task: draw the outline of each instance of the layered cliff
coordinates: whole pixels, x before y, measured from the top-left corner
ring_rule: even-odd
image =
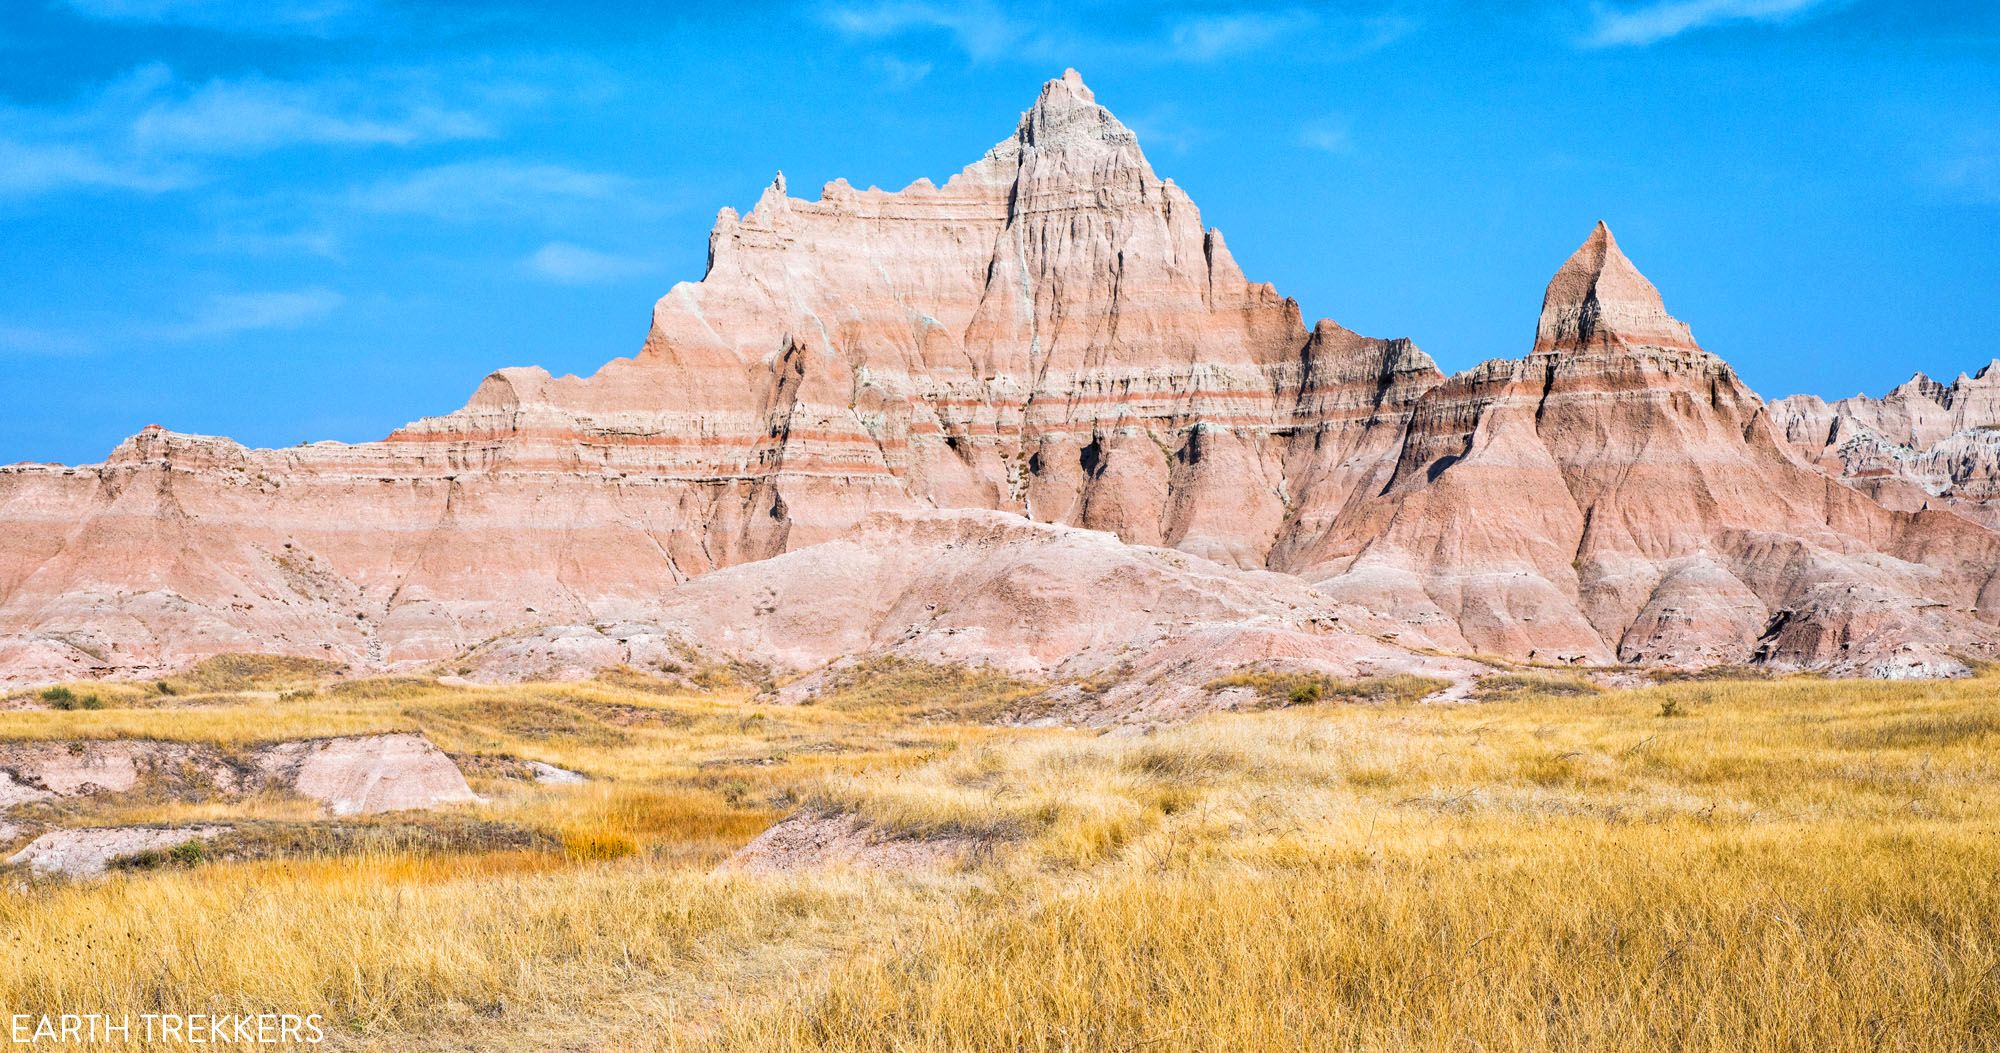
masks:
[[[1812,395],[1797,395],[1771,402],[1773,420],[1800,454],[1891,507],[1915,510],[1928,507],[1949,509],[1990,527],[2000,527],[2000,360],[1945,384],[1919,373],[1880,399],[1860,395],[1830,403]]]
[[[890,192],[829,183],[814,201],[790,197],[780,176],[747,215],[724,209],[711,234],[708,274],[663,296],[641,351],[580,379],[523,367],[494,373],[457,412],[412,423],[380,442],[264,450],[149,427],[97,466],[0,469],[0,677],[22,679],[155,669],[212,651],[284,650],[378,667],[451,658],[501,636],[660,615],[688,578],[829,543],[898,545],[870,516],[974,508],[1113,533],[1127,545],[1163,546],[1231,567],[1289,572],[1396,622],[1402,642],[1572,661],[1763,661],[1878,674],[1951,670],[1955,652],[1990,653],[2000,536],[1944,512],[1892,511],[1800,459],[1728,366],[1699,348],[1601,225],[1552,281],[1530,353],[1446,379],[1414,345],[1301,322],[1295,303],[1244,277],[1217,233],[1073,72],[1047,85],[1011,135],[949,181]]]

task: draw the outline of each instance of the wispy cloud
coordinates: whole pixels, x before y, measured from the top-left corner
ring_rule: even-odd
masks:
[[[1143,111],[1127,114],[1122,118],[1129,128],[1136,133],[1141,144],[1148,149],[1164,148],[1176,154],[1184,154],[1208,138],[1208,130],[1193,121],[1178,107],[1168,104]]]
[[[0,355],[41,357],[67,356],[87,354],[93,349],[91,343],[83,337],[70,332],[0,323]]]
[[[847,36],[870,39],[884,39],[914,33],[943,33],[974,59],[995,58],[1015,48],[1029,32],[1026,23],[1016,21],[998,6],[973,0],[960,3],[905,2],[892,0],[873,4],[837,5],[823,12],[823,20],[833,29]]]
[[[493,134],[489,122],[475,113],[426,101],[410,101],[405,93],[385,84],[348,82],[290,83],[256,80],[210,81],[186,94],[151,102],[130,121],[130,138],[139,149],[151,152],[204,153],[256,153],[295,145],[406,146],[438,141],[483,138]]]
[[[1334,11],[1323,5],[1302,4],[1264,9],[1212,9],[1194,13],[1159,13],[1153,4],[1099,4],[1094,18],[1064,17],[1042,9],[1024,15],[1019,7],[979,0],[962,3],[935,3],[924,0],[884,0],[872,3],[837,3],[821,12],[822,21],[840,34],[854,40],[876,42],[915,36],[941,36],[977,63],[1005,57],[1026,57],[1054,62],[1077,62],[1094,55],[1183,63],[1209,63],[1280,47],[1307,48],[1317,53],[1345,59],[1377,50],[1412,32],[1416,24],[1391,6],[1366,15]]]
[[[551,242],[543,246],[523,261],[524,267],[535,276],[561,284],[581,285],[615,281],[654,272],[659,269],[657,262],[639,257],[608,253],[565,242]]]
[[[1664,0],[1635,7],[1593,4],[1592,23],[1582,42],[1587,47],[1647,46],[1701,28],[1736,22],[1781,23],[1833,5],[1838,0]]]
[[[367,0],[60,0],[61,4],[77,15],[98,20],[139,24],[176,25],[240,33],[324,36],[358,30],[373,6]]]
[[[1168,32],[1167,43],[1174,57],[1191,62],[1206,62],[1257,51],[1286,37],[1307,31],[1315,24],[1314,16],[1302,10],[1279,12],[1250,12],[1195,16],[1179,20]]]
[[[218,338],[251,331],[295,328],[329,315],[345,303],[345,297],[332,289],[316,287],[300,290],[218,294],[210,296],[184,321],[157,326],[152,331],[163,340],[182,341]]]
[[[1343,116],[1331,115],[1307,122],[1301,129],[1299,135],[1300,144],[1310,149],[1326,153],[1340,155],[1352,153],[1354,149],[1352,139],[1351,122]]]
[[[905,60],[897,56],[874,56],[870,62],[891,89],[901,89],[913,86],[927,78],[934,68],[932,62]]]
[[[539,215],[556,208],[595,203],[624,202],[637,196],[639,184],[631,178],[612,173],[586,171],[555,164],[496,159],[439,165],[401,177],[381,181],[353,190],[348,203],[361,210],[375,213],[419,215],[448,220],[486,219],[496,213]]]
[[[328,226],[308,226],[290,230],[273,230],[250,227],[227,227],[218,231],[210,241],[195,246],[197,251],[238,253],[250,256],[310,256],[338,262],[346,258],[341,236]]]
[[[1946,152],[1944,158],[1927,171],[1928,180],[1957,198],[1982,204],[2000,204],[2000,126],[1993,129],[1981,129],[1959,136],[1955,145]]]
[[[165,64],[141,65],[70,104],[32,107],[0,104],[0,196],[20,197],[75,188],[113,189],[153,193],[196,186],[212,179],[214,159],[255,155],[292,147],[412,146],[432,142],[480,138],[492,134],[486,108],[519,104],[502,90],[479,87],[462,106],[442,101],[430,75],[396,70],[302,82],[254,78],[183,84]]]
[[[94,146],[63,143],[30,143],[0,137],[0,198],[31,196],[57,190],[83,188],[156,193],[195,185],[203,180],[199,173],[183,165],[142,158],[107,156]]]

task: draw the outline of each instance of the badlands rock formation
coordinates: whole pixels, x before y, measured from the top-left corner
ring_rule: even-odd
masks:
[[[17,853],[5,859],[7,864],[27,867],[36,871],[76,877],[96,877],[104,874],[114,860],[147,852],[164,852],[186,843],[207,841],[227,831],[227,827],[209,824],[183,827],[116,827],[50,831],[39,836]]]
[[[691,652],[770,666],[783,673],[824,672],[789,684],[780,700],[804,701],[851,655],[887,655],[931,663],[984,665],[1033,679],[1103,681],[1088,700],[1051,698],[1073,723],[1140,722],[1210,707],[1206,684],[1244,666],[1271,665],[1343,677],[1411,673],[1464,683],[1487,669],[1467,660],[1415,654],[1403,647],[1426,639],[1361,608],[1335,603],[1292,575],[1233,568],[1171,549],[1125,544],[1109,533],[1038,523],[1004,512],[961,510],[918,515],[879,513],[851,535],[694,579],[666,598],[651,621],[562,627],[507,636],[475,650],[465,662],[475,680],[561,679],[614,665],[669,671]]]
[[[1556,274],[1529,354],[1447,378],[1412,344],[1302,323],[1295,303],[1244,277],[1221,238],[1073,72],[1047,85],[1011,135],[941,187],[924,180],[896,192],[828,184],[813,201],[790,197],[780,176],[747,215],[724,209],[711,235],[709,273],[660,299],[641,352],[579,379],[522,367],[494,373],[458,412],[417,422],[376,443],[263,450],[149,427],[96,466],[0,469],[0,677],[15,682],[156,671],[211,652],[283,650],[378,669],[450,659],[477,648],[498,665],[563,658],[582,669],[648,635],[784,664],[897,646],[1059,671],[1078,654],[1124,650],[1135,670],[1214,632],[1226,653],[1396,654],[1407,643],[1563,661],[1761,662],[1879,675],[1949,672],[1994,649],[2000,535],[1944,510],[1886,506],[1798,456],[1764,404],[1675,319],[1601,226]],[[1001,522],[942,515],[951,508],[1108,533],[1137,551],[1114,558],[1095,542],[1016,534],[979,560],[939,538]],[[1171,598],[1171,616],[1074,606],[1122,558],[1137,590],[1104,595]],[[1067,589],[1070,612],[1024,633],[1025,605]],[[1351,611],[1339,633],[1312,623],[1325,610]],[[946,617],[908,605],[923,595],[950,600]]]
[[[333,816],[342,816],[434,807],[477,800],[453,760],[419,734],[406,733],[305,740],[269,744],[236,756],[210,746],[143,740],[0,743],[0,811],[19,805],[83,796],[127,793],[144,786],[169,784],[200,793],[230,795],[277,789],[322,802]]]
[[[1969,376],[1962,373],[1948,385],[1919,373],[1880,399],[1860,395],[1828,404],[1816,396],[1800,395],[1771,402],[1774,421],[1796,450],[1887,506],[1909,510],[1932,507],[1949,509],[1990,527],[2000,527],[2000,359]]]

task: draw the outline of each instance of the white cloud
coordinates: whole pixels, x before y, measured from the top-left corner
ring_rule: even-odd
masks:
[[[1744,21],[1779,23],[1829,5],[1829,0],[1662,0],[1637,7],[1616,7],[1603,4],[1593,4],[1592,26],[1582,42],[1586,47],[1646,46],[1694,30],[1716,25]]]
[[[65,356],[87,354],[92,350],[90,342],[82,337],[72,333],[38,328],[0,324],[0,354],[19,356]]]
[[[419,71],[377,71],[360,76],[309,81],[212,80],[196,85],[183,84],[165,64],[141,65],[67,105],[28,107],[0,103],[0,195],[23,196],[80,187],[152,192],[190,187],[209,181],[214,157],[254,155],[303,146],[340,147],[405,146],[491,136],[490,110],[522,106],[527,95],[498,85],[456,87],[457,104],[440,99],[436,75]]]
[[[371,5],[364,0],[60,0],[75,14],[96,20],[142,24],[180,25],[224,31],[265,34],[331,35],[359,27]]]
[[[911,87],[925,79],[934,70],[931,62],[911,61],[891,56],[875,56],[869,63],[880,73],[889,87],[899,89]]]
[[[495,159],[442,165],[356,189],[350,195],[350,203],[361,210],[380,213],[421,215],[450,220],[477,220],[501,213],[535,215],[558,207],[629,200],[636,195],[638,183],[618,174],[584,171],[553,164]]]
[[[328,315],[345,303],[345,297],[333,290],[321,287],[301,290],[221,294],[210,296],[186,321],[157,327],[152,331],[161,338],[177,341],[224,337],[248,331],[295,328]]]
[[[109,159],[93,147],[63,143],[39,144],[0,139],[0,197],[24,197],[62,189],[87,188],[156,193],[195,185],[202,180],[199,174],[185,167],[143,159]]]
[[[656,262],[637,257],[607,253],[564,242],[551,242],[543,246],[523,261],[527,270],[542,278],[562,284],[590,284],[613,281],[645,274],[658,270]]]
[[[883,39],[915,32],[941,32],[950,36],[968,55],[976,59],[989,59],[1005,54],[1019,43],[1027,29],[991,4],[970,0],[959,3],[892,2],[864,5],[838,5],[824,12],[822,19],[836,31],[852,37]]]
[[[1410,32],[1416,25],[1389,5],[1370,15],[1355,15],[1305,3],[1263,10],[1249,8],[1162,17],[1153,5],[1114,2],[1094,6],[1094,18],[1063,17],[1043,10],[1026,17],[1013,6],[980,0],[954,4],[912,0],[884,0],[874,3],[838,3],[822,11],[821,20],[843,36],[862,41],[882,41],[923,34],[943,35],[975,62],[1011,57],[1078,65],[1097,55],[1126,60],[1207,63],[1278,48],[1304,49],[1334,58],[1351,58],[1381,49]]]
[[[305,144],[409,146],[427,142],[488,137],[493,133],[485,120],[469,112],[422,102],[383,104],[377,100],[395,97],[383,85],[319,84],[215,80],[182,97],[152,102],[131,121],[131,138],[140,149],[157,152],[200,153],[252,153]]]
[[[1177,22],[1168,34],[1168,45],[1174,57],[1187,61],[1206,62],[1256,51],[1278,42],[1288,36],[1304,33],[1315,24],[1314,18],[1302,10],[1276,13],[1252,12],[1191,17]]]
[[[1331,154],[1347,154],[1353,152],[1351,125],[1346,118],[1335,115],[1309,122],[1300,130],[1299,144],[1311,149]]]

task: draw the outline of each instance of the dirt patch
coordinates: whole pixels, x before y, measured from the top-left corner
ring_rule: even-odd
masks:
[[[213,825],[173,827],[121,827],[52,831],[39,836],[25,848],[8,859],[8,864],[25,866],[37,872],[75,877],[92,877],[104,874],[115,860],[150,852],[165,852],[192,841],[201,842],[225,832],[227,827]]]
[[[970,836],[919,838],[893,836],[870,826],[859,816],[850,814],[801,813],[781,821],[738,850],[719,870],[753,873],[781,873],[806,869],[841,868],[887,871],[935,870],[958,870],[991,854],[991,844]]]

